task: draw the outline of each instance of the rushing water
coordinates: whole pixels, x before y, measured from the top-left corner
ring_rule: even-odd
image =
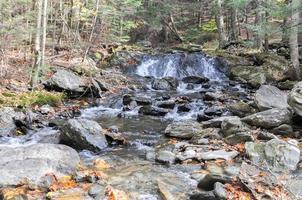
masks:
[[[143,57],[141,63],[137,68],[136,73],[141,76],[151,76],[156,78],[169,77],[174,77],[179,79],[183,78],[187,76],[197,76],[201,75],[206,77],[212,80],[222,80],[227,78],[218,68],[214,58],[208,57],[201,53],[183,54],[172,54],[156,56],[147,56]]]
[[[178,193],[184,193],[196,188],[196,181],[191,179],[189,173],[194,170],[200,169],[200,165],[176,165],[167,167],[154,162],[155,147],[167,142],[169,139],[164,136],[164,131],[166,127],[171,121],[196,120],[198,113],[202,112],[209,107],[202,99],[202,95],[208,91],[212,92],[225,90],[229,86],[227,77],[221,72],[214,59],[199,53],[191,54],[172,54],[152,56],[147,55],[143,57],[141,62],[130,76],[136,75],[138,80],[144,80],[143,84],[148,85],[147,89],[129,91],[129,93],[135,97],[142,97],[150,99],[152,106],[157,106],[158,101],[162,100],[164,96],[169,96],[169,99],[173,100],[185,97],[189,99],[186,105],[188,111],[179,111],[182,104],[178,104],[164,116],[151,116],[143,115],[139,113],[141,106],[137,105],[133,109],[125,110],[122,102],[123,94],[118,94],[114,95],[105,103],[97,107],[93,107],[82,110],[80,118],[86,118],[93,119],[99,122],[103,128],[114,128],[120,131],[129,144],[125,146],[110,147],[99,154],[95,154],[88,151],[79,152],[84,162],[89,165],[94,158],[101,158],[108,162],[112,167],[107,173],[109,184],[119,189],[129,192],[132,200],[160,200],[161,198],[158,192],[157,182],[160,181],[175,183],[186,183],[186,185],[181,186],[182,190]],[[44,128],[40,130],[17,138],[5,137],[0,138],[0,144],[18,145],[23,144],[30,144],[44,142],[56,143],[58,131],[50,128]],[[165,77],[173,77],[179,80],[179,85],[176,90],[170,91],[158,91],[151,88],[149,83],[155,78],[162,78]],[[186,76],[203,76],[209,78],[211,82],[204,84],[187,84],[181,81]],[[232,90],[240,92],[241,88],[234,86]]]

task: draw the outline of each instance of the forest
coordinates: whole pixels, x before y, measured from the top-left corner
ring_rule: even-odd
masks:
[[[0,0],[0,200],[271,200],[302,200],[302,5],[301,0]]]

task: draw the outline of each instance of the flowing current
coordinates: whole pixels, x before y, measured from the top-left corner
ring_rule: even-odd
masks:
[[[190,54],[172,54],[156,56],[144,56],[139,67],[137,65],[136,74],[140,76],[149,76],[157,78],[169,77],[173,77],[179,79],[189,76],[203,76],[209,78],[210,80],[214,80],[218,81],[226,78],[225,74],[220,71],[217,66],[217,63],[215,58],[208,57],[203,54],[199,53],[194,53]]]
[[[240,92],[240,88],[231,87],[228,82],[228,78],[222,71],[216,59],[212,58],[200,53],[185,54],[177,53],[178,54],[155,55],[147,55],[143,56],[140,63],[131,73],[126,75],[137,80],[143,87],[135,87],[108,97],[105,102],[98,106],[81,110],[80,118],[92,119],[100,123],[103,129],[114,130],[122,135],[127,142],[127,145],[113,146],[107,148],[99,153],[95,153],[85,150],[80,152],[80,156],[85,164],[90,165],[93,160],[99,158],[104,160],[112,166],[107,174],[109,185],[128,192],[133,200],[163,200],[158,192],[158,181],[171,182],[172,186],[175,182],[181,186],[176,188],[176,192],[182,193],[193,190],[197,187],[197,182],[189,176],[192,171],[201,169],[199,164],[185,165],[172,165],[168,167],[155,162],[156,148],[161,145],[168,143],[169,138],[165,137],[164,132],[168,124],[174,121],[196,120],[200,114],[205,112],[217,114],[215,106],[215,101],[209,103],[205,102],[203,98],[205,93],[209,92],[213,93],[231,89]],[[61,131],[50,128],[44,128],[37,131],[33,131],[24,136],[16,138],[6,137],[0,138],[0,144],[19,145],[27,145],[46,142],[57,143]],[[177,88],[165,90],[160,90],[152,88],[152,81],[159,79],[168,78],[173,77],[177,82]],[[205,77],[210,80],[202,83],[187,83],[182,80],[189,76],[201,77]],[[124,101],[125,95],[129,95],[132,102],[128,103]],[[222,116],[226,113],[220,113]]]

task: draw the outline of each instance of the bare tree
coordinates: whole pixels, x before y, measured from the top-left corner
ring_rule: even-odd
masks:
[[[299,59],[298,39],[298,29],[300,18],[299,8],[300,6],[300,0],[292,0],[291,9],[292,13],[291,14],[290,20],[291,28],[289,39],[290,50],[290,54],[292,65],[293,65],[294,75],[297,80],[300,80],[301,76],[300,72]]]
[[[223,0],[216,0],[216,15],[215,15],[217,27],[218,28],[219,40],[219,48],[223,47],[225,44],[227,40],[227,39],[225,31],[224,18],[223,14],[222,9]]]

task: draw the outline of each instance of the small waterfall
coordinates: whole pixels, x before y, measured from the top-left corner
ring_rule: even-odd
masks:
[[[160,78],[169,76],[181,79],[187,76],[204,76],[212,80],[219,80],[226,79],[226,75],[219,70],[215,63],[215,58],[208,57],[205,55],[200,53],[196,53],[188,54],[180,53],[178,54],[156,55],[151,56],[147,55],[143,58],[141,63],[136,70],[136,74],[140,76],[152,76],[156,78]]]

